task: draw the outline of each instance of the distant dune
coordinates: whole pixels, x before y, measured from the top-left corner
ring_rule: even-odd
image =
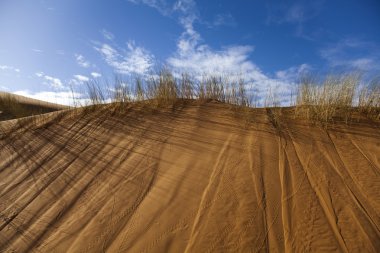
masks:
[[[380,252],[380,127],[378,123],[364,121],[333,125],[326,129],[308,122],[289,118],[276,125],[266,109],[252,109],[249,123],[225,104],[211,102],[203,104],[191,104],[173,109],[148,109],[135,105],[130,106],[121,113],[106,108],[69,114],[65,111],[40,116],[31,123],[27,121],[8,121],[0,123],[2,134],[0,138],[0,252],[243,252]]]
[[[0,120],[5,120],[23,117],[40,114],[70,108],[67,106],[65,106],[47,102],[34,99],[26,97],[5,92],[0,92]]]

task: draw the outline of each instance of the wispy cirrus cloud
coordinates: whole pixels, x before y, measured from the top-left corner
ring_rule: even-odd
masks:
[[[286,2],[269,2],[267,5],[267,16],[266,23],[269,25],[275,24],[278,25],[289,24],[295,26],[295,36],[303,38],[309,40],[315,40],[314,36],[319,33],[315,31],[306,31],[305,24],[318,16],[322,9],[325,1],[323,0],[317,0],[310,2],[306,3],[303,1],[298,0],[291,3]]]
[[[100,73],[95,72],[91,72],[91,76],[94,78],[98,78],[102,76]]]
[[[110,41],[114,40],[114,36],[115,37],[113,33],[110,32],[105,29],[103,29],[102,28],[101,33],[105,39]]]
[[[369,71],[380,70],[380,47],[374,43],[353,38],[347,38],[342,40],[335,43],[331,43],[319,51],[320,55],[324,60],[326,60],[330,67],[334,67],[352,70],[352,69],[357,70]]]
[[[69,85],[74,86],[82,85],[89,81],[90,81],[90,77],[85,76],[80,74],[75,74],[77,75],[73,75],[73,77],[68,81]]]
[[[34,48],[31,50],[36,53],[43,53],[43,50]]]
[[[143,4],[153,8],[160,12],[163,15],[170,15],[170,14],[172,11],[172,9],[169,3],[165,0],[126,0],[134,4]]]
[[[271,2],[267,4],[267,21],[266,19],[267,24],[281,24],[285,23],[300,24],[312,19],[316,17],[320,12],[324,4],[324,0],[317,0],[310,3],[306,3],[298,0],[291,3],[275,2]]]
[[[55,89],[59,89],[62,90],[66,88],[63,84],[61,80],[59,78],[48,75],[42,72],[39,72],[35,73],[36,76],[44,79],[44,84],[49,86],[50,87]]]
[[[74,75],[74,78],[81,82],[87,82],[91,79],[89,77],[82,75],[76,74],[78,75]]]
[[[250,60],[251,55],[254,51],[254,45],[241,45],[225,46],[220,49],[214,49],[204,42],[200,33],[195,29],[194,24],[200,21],[199,12],[195,1],[191,0],[179,0],[174,3],[172,10],[174,14],[178,17],[178,21],[184,30],[178,39],[176,51],[166,59],[168,66],[177,74],[185,72],[193,75],[200,80],[206,75],[227,76],[231,78],[238,78],[243,77],[247,84],[247,88],[257,96],[257,104],[262,105],[269,90],[276,90],[281,96],[280,101],[284,104],[289,104],[294,83],[291,77],[295,76],[295,72],[300,71],[300,69],[306,68],[307,65],[295,66],[291,69],[285,70],[278,72],[276,76],[272,77],[264,73],[254,62]],[[116,53],[109,48],[104,48],[111,57]],[[225,17],[221,17],[216,23],[222,24]],[[146,5],[156,8],[150,4]],[[144,3],[143,0],[138,2]]]
[[[218,27],[222,26],[235,27],[237,26],[237,23],[235,19],[232,15],[231,13],[220,13],[216,15],[215,15],[214,19],[209,26],[212,27]]]
[[[89,99],[85,98],[83,94],[78,92],[64,91],[48,91],[32,92],[28,90],[18,90],[18,91],[11,92],[15,94],[40,100],[63,105],[74,106],[78,103],[84,104],[82,105],[88,104],[89,100]]]
[[[10,89],[8,87],[4,85],[0,85],[0,91],[9,91]]]
[[[199,76],[206,74],[211,74],[220,75],[224,73],[240,73],[245,74],[250,73],[251,76],[261,77],[262,73],[254,63],[249,60],[249,57],[255,48],[251,45],[247,45],[227,46],[219,50],[215,50],[203,42],[201,35],[194,28],[194,24],[199,18],[199,13],[195,1],[191,0],[187,0],[185,1],[177,1],[173,8],[180,13],[179,21],[184,30],[177,42],[177,50],[172,56],[167,59],[168,64],[177,71],[193,73]]]
[[[76,61],[78,65],[84,68],[86,68],[90,67],[91,63],[90,62],[86,60],[84,56],[80,54],[76,54],[74,55],[76,60]]]
[[[18,68],[12,66],[6,65],[0,65],[0,70],[7,71],[11,71],[18,72],[18,73],[22,71]]]
[[[186,15],[198,15],[198,10],[196,4],[197,3],[193,0],[179,0],[174,3],[173,8],[174,11],[179,11]]]
[[[284,81],[293,82],[298,79],[298,78],[304,74],[311,72],[312,68],[309,64],[302,64],[298,66],[294,66],[284,70],[277,71],[276,74],[276,78],[277,78]]]
[[[123,74],[133,74],[146,75],[153,68],[154,64],[154,57],[149,51],[142,47],[136,45],[134,41],[128,41],[127,44],[127,48],[125,49],[116,48],[110,45],[111,44],[104,43],[99,46],[94,47],[102,56],[108,65],[114,68],[116,72]]]
[[[44,75],[44,73],[42,72],[38,72],[34,74],[38,77],[43,77]]]
[[[59,89],[63,89],[64,87],[60,79],[58,78],[46,75],[44,77],[47,82],[48,85],[54,88]]]
[[[175,53],[165,61],[176,71],[193,73],[199,76],[206,74],[239,73],[249,74],[254,77],[262,79],[263,75],[257,66],[248,59],[254,48],[252,45],[246,45],[226,46],[219,50],[214,50],[208,45],[202,42],[202,36],[194,29],[194,23],[200,20],[198,8],[195,1],[191,0],[177,0],[172,6],[173,15],[178,16],[178,21],[184,30],[177,42],[177,48]],[[167,6],[168,4],[164,4],[165,1],[139,1],[135,0],[132,2],[138,2],[154,8],[158,6]],[[111,56],[115,54],[110,48],[104,48],[107,54]],[[222,24],[225,16],[220,16],[216,23]]]

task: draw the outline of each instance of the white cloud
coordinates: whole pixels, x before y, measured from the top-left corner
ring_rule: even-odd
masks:
[[[85,83],[91,80],[90,79],[90,78],[86,76],[78,74],[76,75],[74,75],[72,79],[70,79],[68,83],[71,85],[75,86],[84,84]]]
[[[102,30],[101,31],[101,32],[104,38],[111,41],[114,39],[114,35],[110,32],[104,29]]]
[[[289,8],[285,15],[284,20],[291,23],[298,23],[303,22],[309,17],[305,16],[305,9],[300,5],[295,4]]]
[[[380,48],[373,43],[356,39],[350,38],[352,39],[345,39],[333,44],[331,44],[320,50],[320,55],[331,67],[335,67],[347,69],[353,69],[367,71],[380,70]]]
[[[236,74],[242,74],[251,78],[265,80],[265,76],[261,71],[254,63],[249,60],[249,56],[253,51],[255,47],[248,45],[243,45],[226,47],[221,50],[214,50],[207,45],[201,43],[202,39],[199,33],[194,28],[193,24],[197,19],[195,2],[191,0],[184,1],[178,1],[175,6],[175,8],[184,14],[180,17],[180,22],[185,29],[177,43],[177,52],[172,56],[167,59],[168,64],[176,71],[181,72],[187,72],[197,75],[199,78],[205,74],[213,75]]]
[[[43,77],[44,75],[44,73],[42,72],[38,72],[34,74],[38,77]]]
[[[63,84],[61,80],[58,78],[47,75],[46,76],[44,72],[36,72],[35,75],[40,78],[43,78],[45,80],[44,83],[45,84],[55,89],[64,89],[66,88]]]
[[[57,92],[47,91],[35,92],[31,92],[27,90],[19,90],[21,91],[12,92],[15,94],[36,99],[43,101],[59,104],[64,105],[73,106],[77,104],[78,102],[84,105],[89,102],[87,98],[86,100],[83,95],[79,93],[75,92],[63,91]]]
[[[79,66],[86,68],[90,67],[90,62],[86,60],[84,56],[80,54],[75,54],[75,57],[77,62]]]
[[[135,42],[131,41],[127,43],[127,48],[124,50],[118,50],[114,48],[108,44],[103,44],[99,47],[95,47],[96,50],[101,53],[104,59],[110,66],[114,68],[116,72],[124,74],[137,74],[144,75],[148,73],[152,68],[154,64],[154,56],[142,47],[135,46]]]
[[[187,14],[187,15],[191,13],[195,13],[196,11],[196,4],[194,0],[177,0],[174,5],[173,10],[182,12],[183,14]]]
[[[225,47],[220,50],[215,50],[206,44],[201,43],[202,40],[200,34],[195,31],[189,18],[183,24],[185,30],[177,44],[177,52],[172,56],[167,59],[167,63],[177,75],[184,72],[192,74],[199,80],[205,76],[213,75],[225,77],[229,77],[229,79],[236,79],[243,78],[246,83],[246,87],[250,94],[256,97],[256,101],[251,101],[260,106],[264,105],[266,97],[271,91],[278,100],[281,105],[289,105],[291,101],[292,90],[294,86],[295,79],[297,74],[309,68],[309,66],[305,64],[297,67],[293,67],[287,70],[279,71],[275,77],[271,77],[266,74],[249,59],[254,47],[250,45],[242,45]]]
[[[376,66],[379,67],[377,64],[379,63],[375,63],[375,60],[370,58],[359,58],[349,61],[348,64],[350,65],[354,68],[365,70],[368,70]]]
[[[101,74],[96,72],[92,72],[91,75],[93,78],[98,78],[102,76]]]
[[[295,36],[305,39],[310,40],[316,40],[321,30],[306,29],[305,26],[309,21],[317,17],[321,11],[324,4],[324,0],[317,0],[311,1],[306,4],[304,1],[297,0],[292,3],[282,2],[275,2],[267,4],[267,18],[266,22],[268,25],[273,24],[281,25],[284,24],[290,24],[295,26]]]
[[[0,91],[9,91],[9,88],[3,85],[0,85]]]
[[[250,60],[250,56],[255,48],[251,45],[241,45],[227,46],[217,50],[213,49],[208,45],[204,43],[201,36],[194,28],[194,23],[200,21],[199,13],[195,1],[191,0],[178,0],[174,4],[170,13],[177,14],[179,23],[181,24],[184,30],[177,42],[177,51],[165,61],[171,68],[175,75],[185,72],[195,76],[199,81],[206,75],[214,75],[233,78],[238,78],[243,77],[246,82],[247,89],[257,97],[256,103],[263,105],[269,90],[278,94],[281,104],[289,104],[292,90],[294,86],[294,80],[291,80],[297,73],[309,66],[306,64],[286,70],[279,71],[275,77],[271,77],[263,72],[255,63]],[[119,69],[122,64],[117,60],[121,57],[116,50],[105,43],[98,51],[102,52],[109,64]],[[234,21],[231,15],[222,15],[215,18],[214,25],[222,25]],[[141,3],[160,10],[157,6],[166,6],[159,4],[162,1],[148,0],[129,0],[130,2]],[[295,11],[289,18],[295,18],[299,14]]]
[[[286,23],[300,24],[305,22],[314,18],[319,14],[322,9],[325,0],[316,0],[312,2],[307,4],[301,1],[296,1],[292,4],[275,2],[272,4],[268,4],[267,7],[268,14],[267,19],[267,24],[275,23],[279,24]]]
[[[12,66],[4,65],[0,65],[0,70],[9,71],[10,71],[19,72],[17,73],[21,72],[19,68],[16,68]]]
[[[244,73],[258,71],[258,69],[252,62],[248,60],[249,55],[253,50],[253,46],[237,46],[229,47],[219,51],[214,51],[206,45],[196,45],[193,47],[191,42],[184,40],[180,40],[178,44],[178,51],[176,55],[167,59],[170,66],[182,72],[186,72],[195,73],[199,75],[206,74],[215,74],[220,75],[224,73]]]
[[[195,0],[179,0],[172,2],[174,1],[160,0],[126,0],[129,2],[135,4],[143,4],[155,9],[163,15],[166,16],[170,16],[176,12],[178,13],[186,14],[193,13],[197,12]]]
[[[90,80],[87,76],[85,76],[77,74],[78,75],[74,75],[74,78],[81,82],[86,82]]]
[[[134,4],[144,4],[150,7],[154,8],[159,11],[162,15],[169,15],[171,11],[171,9],[168,3],[164,0],[126,0]]]
[[[43,53],[43,50],[37,49],[32,49],[33,52],[38,53]]]
[[[285,80],[292,81],[296,80],[301,75],[310,72],[311,70],[312,69],[310,65],[306,64],[302,64],[299,66],[294,66],[289,68],[285,70],[277,71],[276,73],[276,77],[281,80]]]
[[[64,87],[60,79],[58,78],[46,75],[45,74],[44,78],[47,82],[48,85],[56,89],[64,89]]]
[[[226,26],[235,27],[237,24],[234,18],[231,13],[224,13],[222,14],[217,14],[214,19],[211,26],[217,27],[218,26]]]

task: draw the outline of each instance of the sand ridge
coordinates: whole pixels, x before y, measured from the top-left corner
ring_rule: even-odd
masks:
[[[100,111],[84,115],[61,117],[52,124],[4,136],[0,141],[0,251],[9,252],[268,252],[377,252],[380,248],[380,132],[376,125],[367,123],[353,123],[349,126],[337,124],[327,130],[302,121],[286,120],[279,130],[272,123],[266,109],[257,109],[252,117],[252,123],[247,127],[226,105],[218,103],[188,105],[175,110],[163,109],[152,111],[130,107],[122,114]]]

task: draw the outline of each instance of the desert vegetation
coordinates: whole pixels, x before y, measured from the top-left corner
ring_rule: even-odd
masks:
[[[296,116],[318,122],[326,123],[331,122],[335,119],[343,119],[347,124],[355,114],[360,113],[364,116],[373,119],[378,120],[380,115],[380,84],[378,79],[373,79],[369,84],[363,83],[359,74],[347,74],[345,75],[334,75],[327,76],[324,80],[320,81],[310,76],[302,78],[299,85],[296,103]]]
[[[298,83],[294,83],[296,88],[291,104],[283,104],[281,100],[282,95],[272,88],[268,88],[266,97],[259,102],[255,93],[252,88],[254,84],[246,82],[243,77],[232,78],[220,76],[205,75],[201,78],[196,78],[189,74],[176,75],[165,69],[144,78],[138,77],[126,79],[121,76],[116,76],[112,85],[107,81],[92,80],[86,83],[86,89],[80,92],[86,94],[87,99],[85,103],[81,104],[78,99],[74,98],[76,105],[94,108],[102,104],[111,104],[121,108],[127,104],[134,102],[141,103],[150,108],[157,108],[163,106],[174,106],[190,100],[197,103],[204,103],[210,101],[216,101],[230,105],[231,109],[238,112],[245,117],[249,117],[249,112],[252,108],[261,107],[267,108],[268,115],[275,121],[275,125],[280,125],[281,118],[285,116],[282,109],[292,107],[291,113],[286,113],[286,116],[295,118],[308,120],[314,123],[319,123],[325,126],[338,121],[342,121],[348,124],[353,120],[359,120],[363,118],[378,121],[380,117],[380,78],[374,78],[368,81],[359,74],[355,73],[350,73],[335,75],[329,75],[322,79],[311,75],[300,76]]]
[[[107,111],[103,105],[108,104],[107,108],[121,112],[127,108],[131,103],[137,103],[148,109],[156,109],[160,107],[169,107],[174,108],[179,105],[183,105],[190,102],[200,104],[212,101],[224,103],[248,124],[253,121],[252,116],[253,108],[266,108],[266,112],[270,120],[276,128],[281,127],[282,120],[286,118],[293,118],[307,120],[314,124],[320,124],[325,127],[336,122],[342,122],[346,124],[364,119],[377,123],[380,119],[380,78],[364,79],[359,73],[350,73],[335,75],[329,75],[323,78],[311,75],[304,75],[300,77],[298,83],[294,84],[295,90],[292,94],[291,104],[284,104],[281,100],[284,94],[280,94],[270,86],[265,97],[259,100],[253,88],[256,84],[245,81],[243,76],[234,75],[234,77],[210,75],[205,75],[201,78],[185,73],[178,75],[167,69],[163,69],[154,74],[143,77],[139,76],[127,78],[117,74],[112,81],[106,80],[92,79],[80,87],[72,87],[72,94],[84,94],[85,99],[73,96],[73,103],[75,107],[72,111],[75,115],[79,112],[88,113],[95,110]],[[0,100],[1,119],[20,118],[58,110],[37,105],[29,105],[21,103],[10,95],[1,95]]]
[[[74,97],[74,104],[81,106],[105,104],[106,103],[119,103],[142,102],[155,107],[165,105],[171,105],[176,103],[180,100],[196,100],[201,103],[212,100],[216,100],[220,102],[243,107],[252,107],[252,96],[249,96],[246,90],[246,84],[243,78],[232,78],[217,76],[205,76],[200,80],[195,78],[190,75],[185,73],[176,78],[169,70],[162,70],[157,73],[144,78],[140,77],[135,77],[126,79],[121,76],[116,76],[112,85],[107,81],[92,80],[86,83],[85,89],[80,91],[80,93],[85,93],[88,100],[82,105],[78,99]]]

